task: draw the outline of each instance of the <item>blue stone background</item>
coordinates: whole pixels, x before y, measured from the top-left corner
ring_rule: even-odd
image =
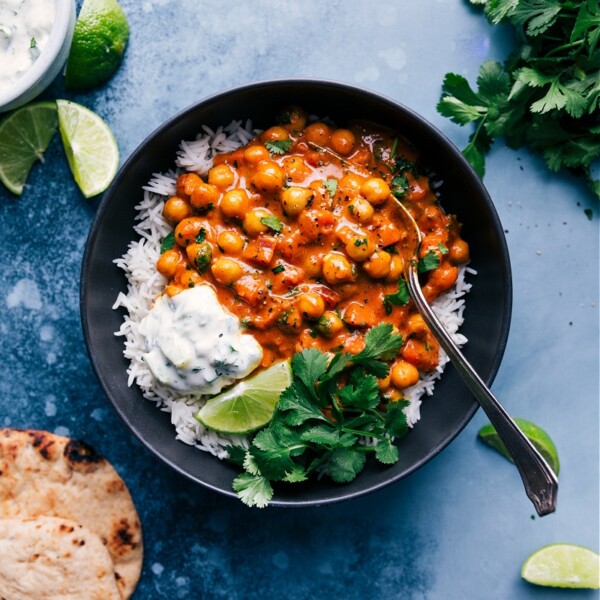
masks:
[[[537,547],[561,541],[599,548],[598,269],[598,204],[578,179],[548,173],[540,157],[496,144],[488,160],[487,185],[506,231],[514,274],[514,312],[507,351],[493,389],[511,413],[538,423],[550,433],[559,449],[562,466],[558,513],[541,519],[535,517],[514,466],[476,440],[476,432],[487,421],[481,411],[452,445],[417,473],[387,489],[345,504],[307,510],[253,510],[190,483],[153,458],[128,432],[108,404],[93,375],[83,343],[78,306],[78,278],[86,236],[99,200],[84,200],[73,182],[57,135],[46,154],[45,164],[36,166],[20,199],[0,188],[0,338],[0,426],[41,428],[86,439],[113,462],[129,485],[143,522],[146,548],[144,570],[135,598],[289,598],[524,599],[598,598],[597,591],[573,592],[532,587],[519,578],[521,563]],[[479,11],[462,0],[303,1],[121,0],[131,25],[131,38],[123,66],[108,84],[84,95],[66,92],[60,76],[43,97],[72,99],[98,112],[112,127],[124,160],[149,133],[168,117],[204,96],[255,80],[282,77],[322,77],[362,85],[399,100],[423,114],[462,148],[469,133],[437,115],[435,108],[444,74],[451,70],[474,80],[483,59],[504,57],[516,43],[507,29],[489,26]],[[593,209],[593,219],[587,219],[583,209]]]

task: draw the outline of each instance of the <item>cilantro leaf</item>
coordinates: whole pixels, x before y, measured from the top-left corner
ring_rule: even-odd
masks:
[[[280,155],[284,154],[289,151],[293,143],[291,139],[287,139],[285,140],[281,140],[269,141],[265,142],[265,146],[271,154]]]
[[[199,244],[205,241],[206,237],[206,232],[205,228],[202,227],[199,232],[195,240],[195,243]]]
[[[389,439],[379,441],[375,447],[375,455],[378,461],[384,464],[394,464],[399,460],[399,456],[398,449]]]
[[[315,388],[317,381],[327,371],[328,363],[328,359],[326,355],[316,348],[303,349],[300,353],[295,354],[292,360],[292,367],[294,375],[304,384],[314,398],[319,400]]]
[[[228,455],[227,460],[239,466],[243,465],[247,450],[244,446],[231,445],[224,447]]]
[[[309,442],[326,446],[336,446],[340,440],[340,431],[331,425],[320,424],[305,430],[301,435],[303,441]]]
[[[268,479],[260,475],[252,475],[248,473],[242,473],[233,480],[233,489],[241,500],[248,506],[262,508],[266,507],[273,496],[273,489]]]
[[[160,249],[161,254],[173,248],[175,243],[175,237],[174,232],[170,232],[162,241]]]
[[[435,269],[439,267],[440,263],[440,259],[434,250],[430,249],[425,256],[418,261],[417,268],[418,273],[421,274]]]
[[[402,336],[398,334],[393,334],[393,326],[389,323],[382,323],[370,329],[365,336],[365,348],[355,357],[354,362],[362,365],[367,361],[375,359],[379,359],[390,360],[395,357],[403,342]]]
[[[326,189],[332,198],[335,194],[337,190],[338,185],[338,181],[336,179],[330,178],[328,178],[323,184]]]
[[[330,456],[327,466],[327,472],[332,479],[338,483],[344,483],[352,481],[356,476],[364,467],[366,460],[365,454],[359,451],[348,448],[340,448],[333,451]]]
[[[385,296],[383,301],[386,314],[391,314],[392,310],[392,305],[397,306],[405,306],[410,301],[410,297],[407,283],[403,278],[399,278],[398,283],[398,291],[393,294],[388,294]]]
[[[406,176],[397,175],[392,178],[390,190],[393,195],[398,198],[403,198],[406,194],[409,188],[409,184],[408,180]]]
[[[356,369],[351,372],[348,383],[338,391],[338,397],[342,405],[352,407],[363,409],[375,408],[380,402],[380,397],[378,381],[375,376],[366,374],[363,369]]]
[[[285,413],[281,417],[284,422],[290,426],[296,426],[301,425],[309,420],[327,421],[319,406],[310,401],[311,394],[305,386],[296,382],[281,394],[278,405],[278,411]]]
[[[409,405],[408,401],[400,400],[388,405],[385,420],[386,431],[387,431],[396,438],[401,438],[408,432],[408,428],[406,416],[404,412],[404,408]]]
[[[260,222],[268,227],[279,234],[283,228],[283,223],[279,218],[274,215],[269,215],[260,219]]]
[[[308,476],[305,468],[300,465],[295,464],[293,468],[288,472],[284,475],[283,481],[290,483],[297,483],[305,481],[308,479]]]

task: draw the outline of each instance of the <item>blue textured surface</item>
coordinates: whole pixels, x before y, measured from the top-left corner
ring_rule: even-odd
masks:
[[[477,429],[487,421],[481,411],[453,444],[419,472],[385,490],[342,505],[306,510],[252,510],[187,482],[154,459],[125,429],[100,391],[86,355],[79,322],[78,277],[85,240],[98,200],[85,201],[72,181],[57,137],[19,200],[0,188],[0,303],[1,309],[0,426],[41,428],[86,439],[113,462],[128,483],[142,519],[146,546],[144,570],[135,598],[390,598],[447,599],[568,598],[572,592],[531,587],[518,576],[523,559],[542,545],[560,541],[599,547],[598,272],[598,206],[581,181],[548,173],[540,157],[496,145],[489,159],[486,182],[507,233],[514,275],[514,312],[507,352],[493,388],[511,414],[535,421],[549,432],[558,446],[562,466],[558,513],[538,520],[513,466],[476,440]],[[59,77],[44,97],[68,97],[97,111],[112,127],[124,158],[163,120],[200,98],[245,82],[278,77],[315,76],[360,84],[401,101],[424,115],[460,146],[469,134],[436,114],[435,107],[445,71],[459,72],[473,80],[483,59],[504,57],[514,43],[506,29],[490,27],[479,13],[460,0],[382,0],[374,4],[352,0],[288,2],[264,0],[236,4],[212,1],[122,0],[133,31],[124,64],[109,84],[88,94],[67,94]],[[577,598],[597,598],[597,592],[583,592]],[[594,210],[592,221],[583,214],[586,207]]]

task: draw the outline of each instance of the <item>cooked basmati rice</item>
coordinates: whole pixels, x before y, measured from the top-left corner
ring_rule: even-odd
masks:
[[[162,240],[172,231],[172,226],[163,218],[162,209],[165,197],[175,194],[177,175],[183,171],[193,171],[202,176],[207,174],[215,154],[231,151],[249,142],[256,134],[251,122],[234,121],[227,126],[213,130],[205,126],[195,140],[181,142],[175,163],[177,168],[166,173],[155,173],[143,190],[143,199],[136,207],[137,213],[134,231],[140,238],[130,243],[128,250],[122,257],[113,261],[125,272],[128,283],[127,293],[120,292],[112,308],[124,308],[126,312],[123,323],[116,334],[125,338],[124,356],[131,362],[128,371],[128,385],[138,384],[145,398],[156,403],[158,408],[171,414],[171,421],[176,431],[176,439],[222,458],[227,456],[226,446],[233,444],[247,445],[247,439],[241,436],[226,436],[207,429],[194,418],[194,414],[205,401],[205,397],[182,395],[159,384],[153,377],[142,356],[145,351],[144,340],[138,330],[140,322],[147,314],[155,298],[162,293],[167,281],[155,268]],[[462,323],[465,304],[464,296],[472,286],[464,281],[465,273],[476,274],[471,268],[461,267],[456,285],[452,290],[436,299],[432,306],[436,314],[459,346],[468,341],[458,330]],[[405,410],[409,426],[413,427],[420,417],[420,407],[423,395],[432,395],[436,380],[440,378],[448,359],[440,348],[440,361],[436,370],[423,376],[418,383],[404,391],[409,404]]]

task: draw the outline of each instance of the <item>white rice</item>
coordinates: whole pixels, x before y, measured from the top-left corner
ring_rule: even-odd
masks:
[[[171,414],[171,421],[176,431],[176,439],[222,458],[227,456],[226,446],[233,444],[248,445],[245,437],[221,435],[206,429],[193,416],[206,399],[201,397],[183,396],[157,383],[142,358],[145,351],[143,338],[138,331],[139,324],[149,310],[153,301],[163,290],[167,280],[157,272],[155,265],[159,256],[162,239],[172,231],[172,226],[162,217],[162,209],[165,198],[175,193],[177,175],[183,171],[192,171],[204,176],[212,166],[212,158],[216,153],[228,152],[248,143],[256,134],[251,122],[234,121],[227,126],[212,130],[206,126],[193,141],[182,141],[176,159],[176,169],[165,173],[155,173],[143,190],[143,200],[135,207],[138,212],[134,229],[139,239],[130,243],[128,250],[122,257],[113,261],[125,272],[128,283],[127,294],[120,292],[112,308],[123,307],[127,312],[117,335],[125,338],[124,356],[131,362],[128,371],[128,385],[138,384],[145,398],[156,403],[158,408]],[[464,280],[466,272],[476,274],[472,269],[461,267],[456,286],[433,303],[434,311],[459,346],[468,340],[457,331],[462,324],[465,301],[463,297],[472,286]],[[420,407],[423,395],[432,395],[436,380],[440,378],[449,359],[440,348],[440,361],[435,371],[426,375],[414,386],[404,391],[409,404],[405,410],[409,426],[413,427],[420,417]]]

